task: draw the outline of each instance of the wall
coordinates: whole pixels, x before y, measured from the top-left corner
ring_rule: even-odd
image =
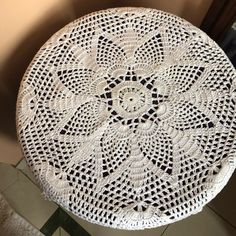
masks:
[[[32,58],[43,43],[55,32],[70,21],[87,13],[97,10],[111,7],[130,6],[140,6],[154,8],[164,10],[180,16],[186,19],[195,25],[199,26],[210,5],[213,0],[145,0],[139,1],[119,0],[121,1],[113,0],[56,0],[10,0],[0,0],[0,81],[0,109],[1,113],[0,120],[0,161],[16,164],[22,157],[19,146],[17,143],[15,132],[15,105],[19,83],[26,69]]]

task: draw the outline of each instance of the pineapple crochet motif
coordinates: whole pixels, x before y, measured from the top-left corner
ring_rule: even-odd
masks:
[[[17,124],[19,140],[28,163],[42,188],[46,197],[56,202],[80,217],[94,223],[119,229],[141,229],[155,227],[171,223],[196,213],[223,188],[235,169],[235,133],[236,129],[235,116],[236,86],[235,69],[219,46],[203,32],[181,18],[161,11],[141,8],[118,8],[96,12],[81,18],[69,24],[50,38],[36,55],[24,76],[19,92],[17,107]]]

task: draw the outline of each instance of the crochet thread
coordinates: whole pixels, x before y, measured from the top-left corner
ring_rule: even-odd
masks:
[[[235,69],[218,45],[203,32],[181,18],[161,11],[141,8],[117,8],[96,12],[81,18],[69,24],[50,38],[36,55],[25,74],[20,87],[17,106],[17,124],[19,140],[28,163],[43,189],[46,197],[55,201],[78,216],[97,224],[123,229],[141,229],[155,227],[171,223],[196,213],[222,189],[234,171],[236,163],[235,154],[236,147],[235,138],[236,125],[235,121],[236,77]]]

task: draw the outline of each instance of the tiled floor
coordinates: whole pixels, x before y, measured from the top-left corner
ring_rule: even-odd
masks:
[[[223,190],[217,196],[209,205],[211,208],[219,214],[226,220],[230,223],[236,226],[236,170],[235,172],[231,178],[228,183]]]
[[[10,165],[0,163],[0,190],[13,208],[28,221],[39,229],[46,225],[50,218],[59,211],[68,216],[68,214],[90,234],[94,236],[175,236],[236,236],[236,209],[235,205],[236,197],[236,190],[234,187],[236,183],[236,175],[235,173],[226,187],[209,205],[204,208],[202,212],[186,219],[175,223],[168,226],[160,227],[154,229],[139,231],[133,231],[117,230],[96,225],[78,218],[71,213],[67,214],[54,203],[44,200],[32,174],[29,170],[24,160],[23,160],[18,164],[17,169]],[[51,235],[56,236],[66,236],[71,235],[64,229],[66,228],[61,226]]]
[[[31,223],[35,226],[40,229],[48,219],[50,216],[57,209],[57,205],[51,202],[44,200],[39,189],[37,185],[36,185],[25,176],[22,172],[17,170],[12,167],[5,164],[0,164],[0,181],[4,187],[0,189],[6,199],[15,211],[21,215]],[[2,177],[2,173],[5,175]],[[11,181],[7,180],[10,179]]]
[[[70,236],[63,228],[59,227],[54,233],[52,236]]]

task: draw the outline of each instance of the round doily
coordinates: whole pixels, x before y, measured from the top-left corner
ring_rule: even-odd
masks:
[[[179,17],[161,11],[138,8],[119,8],[106,10],[90,14],[71,23],[51,37],[39,51],[29,67],[22,81],[18,97],[17,112],[17,120],[18,136],[28,163],[42,187],[46,197],[58,203],[78,216],[95,223],[116,228],[131,229],[139,229],[155,227],[173,222],[198,212],[222,189],[235,169],[235,156],[236,144],[235,140],[236,124],[235,116],[236,86],[235,69],[218,45],[200,30]]]

